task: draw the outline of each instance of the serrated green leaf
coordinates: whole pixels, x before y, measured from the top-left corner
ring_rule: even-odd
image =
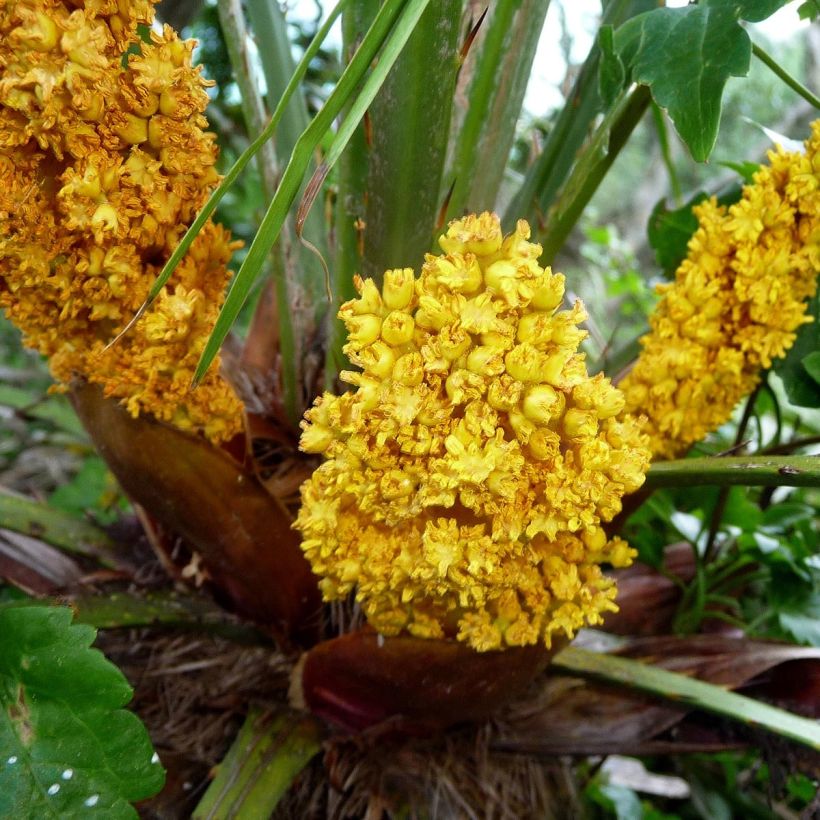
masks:
[[[615,36],[615,47],[634,82],[648,85],[657,104],[666,109],[681,138],[697,161],[706,161],[714,146],[719,127],[723,89],[730,76],[744,76],[748,73],[752,50],[751,41],[737,20],[734,4],[721,3],[709,6],[689,6],[682,8],[658,8],[633,18],[618,29]]]
[[[815,320],[804,325],[799,330],[794,344],[785,357],[775,362],[774,369],[783,381],[788,399],[792,404],[803,407],[820,407],[820,385],[810,373],[804,365],[804,360],[820,350],[820,322],[817,317],[820,312],[820,292],[809,303],[807,313]]]
[[[144,726],[135,715],[123,709],[133,693],[122,673],[91,645],[97,632],[91,627],[72,623],[72,610],[62,607],[24,606],[0,611],[0,817],[27,818],[85,818],[98,815],[113,819],[138,817],[130,803],[153,795],[163,786],[164,774]]]

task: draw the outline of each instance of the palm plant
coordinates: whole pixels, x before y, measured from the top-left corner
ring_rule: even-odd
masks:
[[[479,814],[492,793],[500,816],[561,815],[571,794],[560,765],[537,765],[544,756],[711,750],[747,741],[722,727],[706,735],[687,734],[687,711],[635,694],[642,691],[763,728],[816,750],[820,737],[814,722],[730,691],[786,661],[816,664],[817,650],[724,636],[657,637],[671,627],[670,603],[697,595],[697,620],[731,619],[754,562],[716,538],[732,485],[818,487],[820,471],[813,456],[786,454],[686,458],[690,446],[727,419],[737,402],[754,390],[736,438],[739,446],[758,397],[760,372],[787,353],[805,320],[817,276],[816,136],[807,144],[808,169],[795,153],[771,161],[773,183],[762,171],[731,211],[703,203],[673,266],[683,272],[664,298],[642,361],[623,383],[624,398],[600,375],[586,405],[578,387],[562,387],[580,428],[594,409],[602,429],[624,409],[650,415],[651,443],[621,426],[623,460],[609,465],[616,501],[588,527],[612,547],[585,543],[575,573],[632,561],[617,533],[658,487],[721,486],[705,549],[688,551],[676,568],[672,549],[660,570],[608,570],[621,580],[620,613],[605,616],[604,629],[630,637],[616,654],[566,646],[578,623],[514,640],[505,623],[484,645],[463,626],[464,612],[417,609],[438,624],[431,633],[396,628],[360,594],[354,602],[323,546],[309,547],[317,507],[339,501],[316,477],[340,463],[343,438],[328,420],[350,358],[363,369],[354,385],[379,372],[359,356],[373,341],[362,328],[376,299],[382,336],[400,355],[411,337],[391,341],[382,324],[391,308],[434,336],[441,326],[424,326],[416,302],[392,296],[408,280],[413,294],[439,298],[432,284],[395,276],[407,268],[433,270],[437,235],[446,253],[472,257],[488,281],[490,266],[533,259],[531,290],[506,297],[519,344],[526,317],[558,308],[542,295],[548,271],[638,123],[651,111],[661,123],[671,122],[696,161],[707,160],[716,138],[726,79],[746,74],[753,52],[817,108],[820,102],[752,43],[742,23],[766,18],[782,1],[706,2],[671,9],[646,0],[605,2],[598,36],[538,151],[520,175],[508,167],[522,103],[549,3],[404,0],[340,0],[295,66],[284,16],[275,2],[219,0],[218,10],[252,140],[219,184],[204,170],[167,237],[142,252],[139,297],[95,329],[95,357],[59,370],[85,429],[134,504],[165,570],[177,581],[204,579],[216,605],[194,590],[180,602],[136,591],[121,607],[76,597],[78,616],[100,627],[165,622],[228,629],[226,610],[241,617],[241,640],[258,641],[290,673],[290,694],[274,686],[253,708],[193,816],[252,817],[335,809],[347,816]],[[783,322],[760,320],[758,295],[736,295],[722,268],[692,286],[686,272],[701,265],[720,225],[761,216],[757,195],[788,197],[784,180],[805,187],[789,201],[805,203],[789,234],[788,259],[771,275]],[[256,162],[269,205],[222,302],[223,259],[233,248],[208,220],[251,162]],[[143,333],[149,353],[173,337],[181,356],[165,403],[161,381],[149,398],[125,393],[115,384]],[[683,306],[712,323],[680,342],[693,372],[676,374],[677,386],[691,382],[692,413],[709,419],[700,425],[655,391],[677,337],[659,326]],[[317,111],[310,115],[300,86],[333,22],[342,20],[344,70]],[[10,51],[47,53],[59,36],[33,0],[27,15],[7,10]],[[142,150],[162,163],[171,143],[152,143],[154,110],[117,126],[124,167]],[[160,115],[173,120],[183,103],[178,84],[188,65],[179,57],[173,80],[155,90]],[[809,391],[817,357],[801,328],[796,346],[805,371],[787,378]],[[97,202],[82,230],[106,247],[109,215]],[[561,319],[567,366],[577,358],[576,315]],[[719,370],[715,350],[737,346],[730,377],[700,387]],[[92,180],[86,169],[70,192],[78,198],[108,184],[104,171]],[[0,651],[0,678],[32,686],[15,654],[5,669]],[[612,378],[635,355],[635,343],[605,357]],[[117,811],[159,786],[149,770],[143,791],[117,792]],[[40,342],[21,309],[16,320],[56,362],[58,341]],[[349,542],[378,545],[363,514]],[[15,130],[20,100],[3,91],[0,102]],[[542,366],[529,397],[555,396]],[[507,239],[486,250],[481,243],[499,229],[486,211],[496,211]],[[225,342],[249,300],[246,338]],[[348,425],[375,441],[367,409]],[[53,1],[59,32],[71,32],[69,9]],[[209,258],[212,288],[188,284]],[[254,35],[267,91],[250,68]],[[458,502],[450,501],[459,527],[477,523]],[[179,341],[173,325],[182,315],[198,317]],[[12,712],[8,743],[22,743],[19,716]],[[334,481],[347,492],[357,479],[340,467]],[[16,609],[0,612],[21,635],[25,628]],[[742,248],[763,247],[764,220]],[[180,391],[185,378],[199,385],[200,403]],[[562,453],[580,437],[563,421]],[[10,286],[3,294],[12,314],[23,298]],[[400,533],[411,532],[416,517],[390,519]],[[48,173],[65,189],[68,161]],[[48,151],[47,124],[29,140]],[[509,407],[506,440],[520,435]],[[140,53],[133,35],[114,47]],[[9,139],[8,158],[29,142]],[[177,60],[172,36],[159,45]],[[635,637],[642,606],[649,626]],[[582,717],[599,706],[597,726]],[[353,581],[373,579],[359,566]],[[776,686],[756,692],[777,700]],[[518,219],[531,225],[534,248]],[[567,523],[560,537],[584,529]],[[664,733],[680,724],[679,742]],[[597,619],[610,605],[589,607]],[[332,795],[347,782],[344,801]],[[132,22],[150,18],[148,6]]]

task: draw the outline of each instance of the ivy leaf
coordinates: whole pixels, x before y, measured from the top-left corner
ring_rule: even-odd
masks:
[[[619,28],[615,35],[615,49],[635,82],[649,86],[655,102],[666,109],[681,138],[697,161],[706,161],[714,146],[719,126],[723,88],[730,76],[745,76],[749,70],[751,55],[751,41],[737,20],[738,8],[750,3],[720,3],[673,8],[661,7],[634,17]]]
[[[803,325],[798,331],[795,343],[784,358],[775,362],[774,369],[782,379],[789,401],[794,405],[813,408],[820,407],[820,384],[815,377],[817,373],[815,355],[820,349],[820,323],[817,318],[820,313],[820,292],[809,302],[808,314],[814,317],[814,321]]]
[[[715,7],[731,7],[739,18],[751,22],[759,22],[766,19],[787,4],[791,0],[708,0],[704,5]]]
[[[0,608],[0,817],[31,818],[86,818],[98,815],[115,820],[138,817],[130,803],[151,796],[161,789],[165,776],[144,727],[135,715],[123,709],[133,693],[122,673],[97,650],[90,648],[97,632],[90,627],[73,623],[70,608],[34,606]]]

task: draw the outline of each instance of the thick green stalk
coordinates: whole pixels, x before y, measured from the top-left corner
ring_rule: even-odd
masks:
[[[755,486],[803,486],[820,487],[820,456],[751,456],[747,457],[702,457],[660,462],[652,465],[647,475],[646,488],[711,485],[726,486],[732,485]]]
[[[216,769],[216,775],[192,816],[196,820],[253,820],[270,817],[274,809],[293,781],[321,748],[321,731],[318,723],[312,717],[293,712],[278,714],[251,707],[245,722],[227,755]]]
[[[494,207],[514,138],[516,126],[550,0],[517,0],[492,4],[463,66],[464,77],[469,84],[462,111],[457,112],[461,119],[453,150],[451,170],[445,182],[453,187],[447,211],[448,218],[455,218],[467,211],[479,212]]]
[[[552,666],[575,674],[586,675],[647,692],[685,705],[728,717],[754,727],[763,728],[816,750],[820,750],[820,726],[817,722],[728,691],[724,688],[634,660],[568,647],[557,654],[552,661]]]
[[[446,153],[458,61],[458,39],[463,0],[440,0],[428,7],[369,109],[372,128],[372,142],[369,159],[364,237],[363,273],[379,281],[385,269],[410,266],[418,267],[430,246],[440,205],[439,194]]]

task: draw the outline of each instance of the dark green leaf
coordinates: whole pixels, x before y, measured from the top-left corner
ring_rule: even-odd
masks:
[[[816,382],[820,383],[820,351],[816,351],[803,358],[802,363],[803,367]]]
[[[692,211],[693,206],[707,199],[707,195],[701,191],[680,208],[669,211],[666,207],[666,200],[662,199],[657,203],[650,216],[647,231],[649,244],[655,252],[656,260],[667,276],[671,276],[685,257],[689,240],[698,227],[698,221]]]
[[[123,708],[133,693],[122,673],[91,645],[97,632],[90,627],[71,623],[72,610],[60,607],[27,606],[0,610],[0,764],[0,817],[29,818],[82,818],[98,814],[107,818],[137,818],[136,811],[128,804],[155,794],[163,785],[165,775],[144,728],[137,717]]]
[[[759,22],[766,19],[791,0],[708,0],[704,5],[719,8],[729,8],[741,19],[751,22]]]
[[[715,164],[734,170],[743,179],[744,184],[752,184],[754,175],[761,167],[759,163],[744,161],[737,162],[729,161],[720,161]]]
[[[793,591],[789,599],[778,606],[777,616],[781,628],[799,643],[815,646],[820,646],[820,592],[806,584],[798,591]]]
[[[666,109],[679,134],[696,160],[705,161],[711,152],[718,133],[723,89],[729,76],[744,76],[748,73],[752,51],[750,39],[736,18],[734,4],[722,3],[714,6],[689,6],[682,8],[658,8],[633,18],[618,29],[615,38],[615,47],[635,82],[648,85],[657,104]]]
[[[808,314],[814,317],[814,321],[804,325],[799,330],[794,344],[785,357],[775,362],[774,369],[782,379],[789,400],[792,404],[803,407],[820,407],[820,383],[810,374],[803,361],[820,350],[820,322],[818,322],[818,314],[820,310],[820,292],[809,302]]]
[[[798,15],[801,20],[813,20],[820,16],[820,2],[817,0],[807,0],[798,7]]]

